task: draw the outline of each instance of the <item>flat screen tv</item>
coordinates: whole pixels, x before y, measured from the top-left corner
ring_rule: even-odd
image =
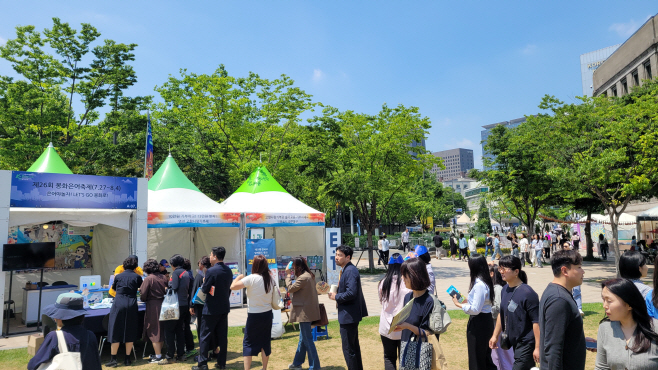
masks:
[[[11,271],[31,269],[51,268],[55,267],[55,242],[46,242],[44,243],[29,243],[3,244],[3,262],[2,271]]]

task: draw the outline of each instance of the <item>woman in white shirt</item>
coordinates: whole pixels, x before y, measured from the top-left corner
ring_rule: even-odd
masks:
[[[494,329],[494,325],[491,314],[493,300],[495,295],[492,280],[489,273],[489,268],[485,257],[477,254],[470,257],[468,262],[470,271],[471,280],[468,297],[461,304],[453,294],[453,301],[455,305],[466,313],[470,315],[467,326],[467,342],[469,366],[469,370],[482,370],[497,369],[492,360],[489,344],[489,340],[493,334]]]
[[[470,254],[472,255],[476,253],[477,253],[476,246],[477,246],[477,242],[473,235],[471,234],[469,238],[468,245]]]
[[[245,369],[250,369],[252,361],[252,356],[262,355],[262,361],[263,369],[267,369],[268,360],[271,353],[271,335],[273,314],[272,313],[272,295],[277,288],[274,280],[271,276],[267,260],[264,255],[256,255],[253,261],[252,270],[252,274],[246,277],[241,274],[232,282],[230,289],[235,290],[247,289],[248,315],[244,333],[243,344],[243,360]]]
[[[380,316],[379,333],[382,341],[384,353],[385,370],[395,370],[398,359],[398,354],[400,350],[401,338],[401,331],[395,331],[389,334],[390,327],[393,317],[401,310],[404,305],[404,299],[407,294],[411,292],[402,281],[402,277],[400,273],[400,267],[403,262],[402,256],[398,253],[394,253],[390,258],[388,262],[388,269],[384,278],[380,281],[378,289],[379,293],[379,299],[382,306]]]

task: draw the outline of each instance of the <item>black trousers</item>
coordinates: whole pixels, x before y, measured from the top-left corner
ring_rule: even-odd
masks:
[[[397,370],[397,361],[398,361],[401,344],[401,340],[396,340],[390,339],[380,334],[382,342],[384,353],[384,360],[385,370]]]
[[[353,324],[340,324],[340,332],[342,343],[342,348],[347,367],[348,370],[363,370],[363,367],[361,353],[358,336],[358,322]]]
[[[388,251],[379,251],[379,261],[383,261],[383,264],[387,266],[388,262],[390,250],[386,250]]]
[[[535,362],[533,356],[535,345],[534,340],[527,343],[517,343],[514,347],[514,362],[512,370],[529,370],[535,366]]]
[[[185,343],[185,347],[187,351],[191,351],[195,348],[193,335],[191,331],[191,327],[190,323],[191,319],[191,314],[189,311],[190,306],[186,307],[181,307],[181,316],[184,316],[182,311],[186,311],[184,313],[185,317],[183,317],[183,327]]]
[[[409,246],[409,242],[403,242],[403,247],[402,249],[404,254],[405,250],[409,249],[410,250]]]
[[[474,316],[469,316],[467,327],[467,342],[469,366],[469,370],[497,370],[497,369],[491,357],[491,350],[489,347],[489,339],[493,336],[494,325],[491,313],[481,313]]]
[[[522,252],[522,254],[521,259],[524,264],[524,267],[526,262],[532,266],[532,262],[530,258],[530,253],[532,252]]]
[[[227,351],[228,317],[228,313],[224,314],[214,315],[202,315],[201,328],[200,351],[198,359],[198,366],[207,365],[209,351],[214,351],[217,345],[220,349],[217,358],[217,364],[221,367],[226,367]]]
[[[201,342],[201,322],[203,318],[202,312],[204,305],[195,304],[193,306],[195,311],[196,321],[196,325],[197,339],[199,342],[199,346]]]
[[[466,248],[462,249],[459,249],[459,259],[467,259],[468,257],[468,253]]]
[[[167,347],[167,352],[166,354],[168,358],[174,358],[176,351],[178,356],[183,356],[185,352],[185,341],[183,325],[183,321],[185,317],[183,312],[187,310],[187,307],[180,307],[180,315],[178,320],[169,320],[164,322],[165,339]],[[188,312],[188,321],[189,319],[189,310]]]
[[[550,252],[551,248],[549,247],[545,248],[544,249],[544,257],[547,261],[545,262],[550,263]]]

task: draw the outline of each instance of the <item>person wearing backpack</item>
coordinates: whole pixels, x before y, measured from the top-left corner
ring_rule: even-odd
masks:
[[[539,362],[539,298],[537,294],[527,283],[527,275],[521,268],[521,260],[513,256],[504,256],[499,262],[499,271],[503,280],[508,283],[503,287],[500,303],[500,313],[496,321],[494,332],[489,342],[489,348],[496,350],[500,345],[502,349],[514,348],[514,363],[512,369],[517,370],[531,369],[535,366],[535,362]]]
[[[59,295],[55,304],[45,307],[42,313],[52,318],[62,330],[49,332],[36,354],[29,362],[27,366],[27,370],[36,370],[42,365],[46,366],[50,363],[54,362],[65,368],[73,370],[79,369],[84,370],[98,370],[102,368],[95,335],[82,325],[85,316],[87,312],[83,307],[84,301],[82,295],[74,293],[64,293]],[[59,337],[63,337],[65,343],[59,343]],[[63,354],[60,348],[69,351]]]

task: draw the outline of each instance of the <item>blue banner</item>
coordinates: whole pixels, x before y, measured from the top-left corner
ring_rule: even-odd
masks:
[[[267,259],[270,270],[274,272],[273,276],[277,277],[276,270],[277,269],[275,239],[248,239],[246,242],[246,249],[247,267],[246,274],[250,275],[252,270],[253,260],[255,256],[262,254]]]
[[[114,209],[136,209],[137,203],[137,178],[113,177],[67,174],[44,173],[13,171],[11,184],[10,207],[53,208],[91,208]]]
[[[153,174],[153,146],[152,131],[150,119],[150,113],[147,113],[147,128],[146,143],[145,158],[145,162],[144,177],[148,179],[152,178]]]

